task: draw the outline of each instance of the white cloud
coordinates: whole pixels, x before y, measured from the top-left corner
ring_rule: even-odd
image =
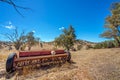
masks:
[[[11,25],[6,25],[8,26],[4,26],[5,28],[10,29],[15,29],[15,26]]]
[[[37,31],[34,30],[31,32],[35,33]]]
[[[63,30],[64,28],[65,27],[61,27],[60,29],[59,27],[59,30]]]
[[[10,20],[6,26],[3,26],[8,29],[13,29],[17,28],[13,25],[11,21]]]

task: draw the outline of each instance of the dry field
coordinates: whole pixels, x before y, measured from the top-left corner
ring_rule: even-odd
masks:
[[[16,72],[14,76],[10,79],[9,80],[43,80],[120,80],[120,49],[118,48],[112,48],[110,49],[99,49],[93,50],[95,49],[85,50],[77,51],[75,52],[71,52],[72,56],[72,64],[66,63],[60,66],[56,65],[52,66],[46,66],[33,69],[32,70],[29,66],[24,68],[21,75],[20,72]],[[5,64],[8,54],[12,52],[16,52],[15,50],[13,51],[9,51],[5,49],[1,49],[3,50],[0,50],[0,80],[5,80],[5,74],[6,76],[5,69]]]

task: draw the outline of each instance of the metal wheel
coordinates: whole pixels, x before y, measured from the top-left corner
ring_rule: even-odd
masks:
[[[7,73],[11,73],[14,72],[14,59],[17,58],[17,54],[15,53],[13,53],[9,55],[6,62],[6,71]]]

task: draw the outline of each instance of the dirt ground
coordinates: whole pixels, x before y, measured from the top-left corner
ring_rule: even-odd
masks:
[[[120,49],[118,48],[113,48],[109,49],[97,49],[83,50],[79,51],[71,52],[72,56],[72,64],[66,63],[60,66],[56,65],[51,67],[49,66],[40,67],[36,69],[31,69],[28,67],[24,68],[22,74],[18,74],[20,73],[16,72],[15,75],[10,79],[7,80],[120,80]],[[15,52],[17,51],[10,51],[6,50],[2,49],[4,50],[0,50],[0,80],[5,80],[6,73],[5,70],[5,65],[7,57],[9,53]]]

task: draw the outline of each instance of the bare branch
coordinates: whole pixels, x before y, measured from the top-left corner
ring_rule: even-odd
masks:
[[[10,41],[15,42],[15,39],[13,35],[7,33],[5,34],[1,34],[3,35],[10,40]]]
[[[18,38],[18,32],[16,27],[14,34],[13,32],[13,34],[16,39]]]
[[[16,12],[23,17],[24,17],[20,11],[19,12],[18,7],[19,9],[30,10],[30,8],[19,6],[15,4],[13,0],[0,0],[2,2],[4,2],[10,5],[12,5]]]

